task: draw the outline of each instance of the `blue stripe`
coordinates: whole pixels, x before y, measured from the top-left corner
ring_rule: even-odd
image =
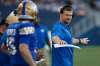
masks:
[[[26,14],[25,11],[26,6],[27,2],[28,1],[24,0],[23,5],[22,11],[22,15],[25,15]]]

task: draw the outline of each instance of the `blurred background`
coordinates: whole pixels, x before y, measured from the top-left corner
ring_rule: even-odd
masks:
[[[86,46],[82,46],[83,48],[84,49],[80,50],[75,49],[75,66],[99,66],[100,64],[100,50],[99,52],[100,48],[100,0],[71,0],[73,3],[73,7],[74,13],[72,23],[69,25],[71,25],[71,29],[73,33],[73,36],[76,37],[88,37],[91,41],[89,42],[89,46],[85,47]],[[65,4],[66,4],[68,0],[31,0],[33,1],[38,5],[39,11],[39,16],[42,23],[46,24],[49,29],[52,29],[53,24],[59,19],[59,8]],[[20,0],[0,0],[0,20],[1,20],[7,17],[11,11],[12,11],[17,8],[18,4],[22,1]]]

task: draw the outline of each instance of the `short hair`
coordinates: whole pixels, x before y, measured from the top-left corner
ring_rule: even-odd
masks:
[[[65,11],[72,11],[73,10],[72,5],[68,5],[70,4],[63,6],[60,10],[60,14],[61,14]]]

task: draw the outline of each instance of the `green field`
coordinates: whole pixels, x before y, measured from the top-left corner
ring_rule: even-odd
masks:
[[[75,49],[75,51],[74,54],[75,52],[74,59],[74,66],[100,66],[100,46],[90,46],[88,47],[82,48],[81,50]]]

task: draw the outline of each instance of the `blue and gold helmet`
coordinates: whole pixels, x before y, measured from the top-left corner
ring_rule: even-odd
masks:
[[[33,2],[29,0],[25,0],[21,2],[18,6],[17,11],[17,15],[21,17],[18,17],[24,19],[22,18],[26,19],[24,18],[29,19],[27,18],[35,20],[36,20],[38,12],[38,10],[37,5]],[[27,17],[27,16],[28,16],[29,17]]]

